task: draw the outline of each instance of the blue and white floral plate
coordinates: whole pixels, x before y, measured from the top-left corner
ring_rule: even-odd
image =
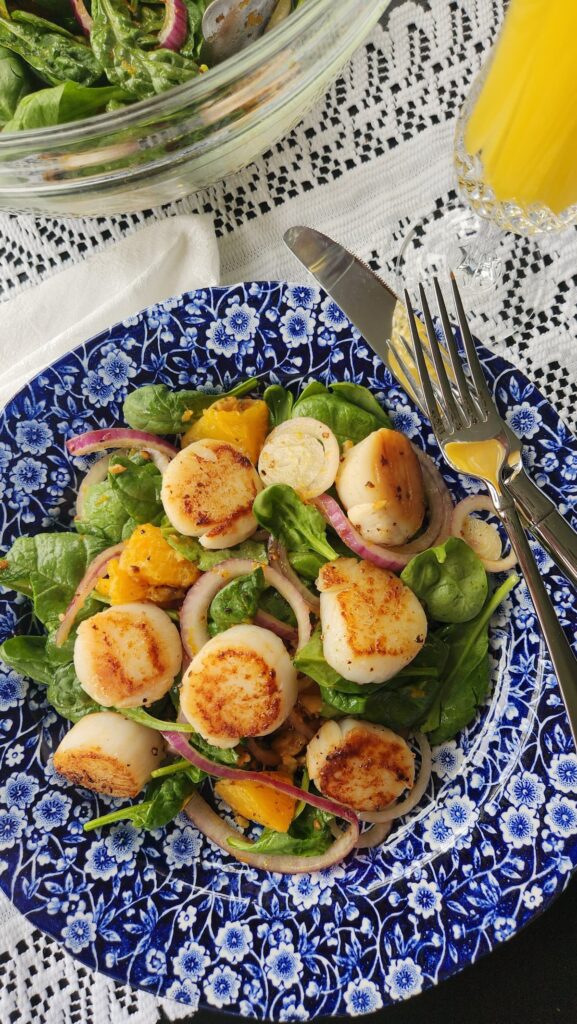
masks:
[[[54,772],[50,757],[67,726],[44,704],[42,690],[4,668],[0,673],[0,884],[18,909],[85,963],[125,982],[190,1004],[227,1009],[247,1017],[304,1020],[323,1014],[360,1015],[416,994],[479,958],[526,923],[563,889],[577,863],[577,762],[557,687],[542,646],[526,588],[520,584],[494,621],[491,645],[495,680],[491,701],[470,729],[435,750],[433,784],[428,796],[383,848],[360,854],[321,874],[289,878],[262,874],[229,858],[201,837],[183,816],[165,830],[146,835],[123,823],[101,834],[83,834],[82,823],[115,803],[70,786]],[[18,535],[68,525],[78,480],[86,465],[64,453],[65,438],[85,429],[120,424],[123,397],[134,387],[159,380],[174,387],[227,387],[244,375],[271,381],[314,378],[361,381],[381,394],[397,425],[433,455],[439,455],[427,425],[335,305],[316,289],[275,283],[255,283],[192,293],[151,308],[96,337],[40,374],[15,397],[0,419],[0,549],[6,549]],[[533,386],[504,360],[484,352],[485,369],[510,425],[527,439],[528,460],[536,479],[564,512],[574,508],[577,491],[577,443]],[[575,595],[547,557],[536,552],[563,624],[574,634],[577,624]],[[29,615],[26,602],[4,594],[0,599],[0,637],[9,636]],[[475,486],[441,466],[456,498]]]

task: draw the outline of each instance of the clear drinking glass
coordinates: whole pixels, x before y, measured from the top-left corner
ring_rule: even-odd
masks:
[[[552,279],[551,264],[560,258],[560,233],[577,224],[577,104],[575,87],[577,59],[577,0],[512,0],[490,58],[475,81],[457,121],[454,155],[459,199],[442,212],[432,214],[415,225],[405,241],[396,271],[415,295],[418,281],[453,270],[469,297],[472,308],[479,306],[484,294],[494,297],[495,289],[501,289],[505,298],[516,293],[523,309],[517,311],[528,321],[546,302],[546,282]],[[514,269],[521,263],[523,276]],[[548,274],[536,273],[547,268]]]

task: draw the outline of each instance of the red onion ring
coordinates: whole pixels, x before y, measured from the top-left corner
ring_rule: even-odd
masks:
[[[210,638],[207,627],[207,617],[211,602],[219,591],[234,578],[252,573],[256,568],[261,568],[268,586],[274,587],[288,602],[297,618],[298,636],[298,650],[307,643],[311,635],[311,627],[309,611],[300,594],[286,578],[270,567],[249,559],[230,559],[219,564],[212,570],[203,574],[189,590],[181,609],[180,616],[181,635],[184,648],[189,657],[193,658]]]
[[[463,538],[462,529],[466,518],[474,511],[487,511],[497,515],[493,500],[487,495],[475,495],[469,496],[458,503],[453,512],[451,526],[451,532],[454,536]],[[512,548],[509,554],[498,559],[490,559],[484,558],[476,552],[487,572],[496,572],[507,571],[517,565],[517,558]]]
[[[178,454],[177,449],[166,441],[153,434],[126,428],[109,428],[91,431],[70,438],[66,443],[67,450],[74,456],[82,456],[94,452],[117,448],[140,448],[152,452],[159,452],[171,459]]]
[[[271,615],[264,611],[259,609],[254,620],[255,624],[267,629],[274,633],[284,641],[290,644],[296,644],[298,641],[298,633],[297,629]]]
[[[55,635],[55,646],[60,647],[66,642],[75,619],[109,562],[120,554],[126,546],[125,541],[103,551],[91,562],[77,588],[74,595],[63,616]]]
[[[82,518],[84,510],[85,502],[88,490],[93,486],[104,481],[107,477],[110,458],[109,456],[104,456],[93,464],[80,484],[77,496],[76,505],[76,518]]]
[[[196,791],[183,809],[194,825],[213,843],[222,850],[240,861],[258,869],[283,874],[302,874],[316,872],[329,868],[343,860],[355,847],[359,834],[358,822],[356,818],[326,852],[315,857],[304,857],[255,853],[245,850],[238,850],[230,846],[228,840],[232,838],[245,837],[236,829],[224,822]]]
[[[381,568],[396,572],[400,572],[416,554],[436,544],[444,542],[450,532],[449,526],[453,510],[453,503],[445,483],[439,471],[430,458],[415,446],[413,446],[422,467],[430,519],[429,525],[424,533],[414,540],[405,545],[394,548],[388,548],[365,540],[352,524],[337,502],[327,494],[321,495],[312,502],[346,545],[361,558]]]
[[[316,616],[320,615],[320,598],[314,594],[306,587],[297,574],[291,567],[285,547],[277,540],[273,537],[270,537],[268,547],[268,555],[271,566],[274,562],[278,562],[278,571],[293,585],[309,608]]]
[[[233,781],[258,783],[273,789],[298,801],[303,801],[334,816],[345,819],[352,824],[357,822],[357,815],[355,811],[329,798],[307,792],[280,777],[274,778],[259,771],[239,769],[211,761],[192,747],[183,734],[166,730],[162,734],[173,750],[208,775]]]
[[[186,6],[183,0],[165,0],[165,17],[158,38],[159,47],[179,52],[185,42],[188,34],[188,18]]]
[[[421,751],[421,765],[418,777],[411,791],[405,799],[381,812],[359,812],[359,820],[376,824],[387,823],[407,814],[422,798],[428,786],[432,770],[432,756],[429,742],[424,734],[419,733],[414,735]]]
[[[93,25],[93,19],[86,8],[83,0],[70,0],[72,12],[74,17],[85,36],[89,36]]]

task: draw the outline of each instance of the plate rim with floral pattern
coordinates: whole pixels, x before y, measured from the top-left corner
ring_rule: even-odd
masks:
[[[324,873],[288,878],[262,873],[239,864],[201,838],[183,816],[165,830],[143,835],[123,822],[102,835],[82,833],[82,822],[115,802],[68,786],[54,771],[50,755],[66,727],[43,703],[42,690],[4,667],[0,671],[0,837],[0,886],[20,911],[85,964],[132,985],[197,1006],[281,1021],[304,1020],[323,1015],[358,1016],[414,995],[475,961],[532,919],[564,888],[577,864],[577,760],[554,677],[540,641],[525,585],[521,583],[492,622],[491,649],[495,679],[494,697],[473,726],[435,751],[433,793],[398,827],[385,847],[363,853]],[[41,372],[14,397],[0,416],[0,549],[5,550],[16,535],[67,522],[77,476],[88,463],[65,455],[65,438],[84,429],[121,423],[119,407],[129,387],[154,382],[225,389],[242,375],[274,380],[355,379],[381,393],[397,424],[440,461],[436,444],[421,416],[335,304],[319,288],[276,282],[254,282],[191,292],[146,309],[94,337]],[[502,412],[526,440],[529,471],[566,513],[577,493],[577,444],[553,409],[522,373],[484,348],[481,357]],[[533,546],[563,623],[576,633],[574,593],[543,551]],[[26,602],[0,594],[0,639],[26,618]],[[477,491],[478,485],[440,467],[456,496]]]

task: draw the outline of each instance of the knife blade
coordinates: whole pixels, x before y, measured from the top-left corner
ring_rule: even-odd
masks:
[[[314,229],[303,226],[294,226],[285,233],[284,240],[290,250],[338,305],[402,387],[424,412],[419,393],[419,385],[399,362],[399,355],[405,347],[405,368],[410,358],[410,349],[399,335],[399,323],[404,317],[404,307],[393,290],[361,260],[336,241]],[[521,458],[522,446],[515,434],[507,427],[513,458],[505,484],[527,527],[545,548],[559,567],[577,588],[577,534],[542,491],[533,482],[524,469]],[[398,336],[393,343],[394,327]]]

